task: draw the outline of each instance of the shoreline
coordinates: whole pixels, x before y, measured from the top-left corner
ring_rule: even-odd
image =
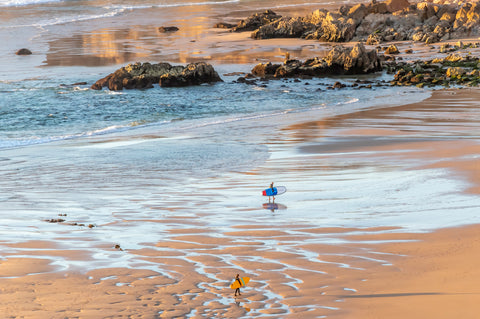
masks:
[[[475,242],[480,224],[422,233],[405,232],[402,228],[388,226],[361,228],[315,226],[304,223],[285,224],[274,219],[267,225],[263,223],[240,223],[227,230],[215,229],[198,219],[173,215],[154,222],[170,226],[163,240],[144,244],[144,248],[102,247],[120,257],[125,254],[135,255],[138,260],[132,268],[100,268],[84,273],[81,269],[64,271],[40,256],[50,254],[65,260],[88,260],[92,253],[82,249],[74,250],[46,243],[3,244],[10,249],[20,249],[16,258],[14,253],[0,263],[6,277],[0,279],[7,314],[34,318],[40,316],[74,316],[97,317],[141,315],[149,318],[197,315],[236,317],[271,315],[287,318],[307,317],[348,318],[405,318],[404,299],[412,303],[408,315],[415,319],[415,308],[419,318],[429,309],[442,309],[438,304],[439,297],[447,308],[450,302],[465,301],[463,312],[466,318],[476,310],[471,298],[475,297],[474,286],[463,287],[462,283],[475,282],[467,278],[477,274],[471,268],[477,261],[468,242]],[[442,161],[443,156],[425,148],[424,140],[417,141],[419,132],[409,132],[408,128],[428,109],[447,125],[455,124],[454,113],[461,117],[467,103],[473,108],[479,89],[433,91],[433,96],[421,102],[356,112],[330,117],[321,121],[290,125],[281,123],[278,129],[290,135],[290,140],[276,140],[273,144],[286,143],[280,148],[287,149],[304,146],[313,147],[316,154],[337,153],[339,158],[352,156],[362,159],[372,158],[399,157],[396,161],[404,162],[406,158],[413,159],[410,169],[421,170],[440,165],[453,169],[464,168],[454,160]],[[235,273],[240,271],[253,277],[248,287],[242,291],[242,298],[234,299],[228,286]],[[341,150],[318,142],[317,136],[335,136],[339,138],[364,137],[368,144],[345,144]],[[281,161],[290,161],[274,157],[254,173],[260,181]],[[452,156],[462,157],[478,150],[473,139],[469,148],[460,143]],[[462,107],[448,116],[441,114],[449,108],[449,94]],[[460,293],[447,293],[448,288],[437,285],[445,276],[453,278],[448,282]],[[409,152],[392,153],[391,144],[375,140],[380,135],[392,139],[395,151],[404,150]],[[431,280],[408,285],[418,274]],[[390,118],[408,113],[410,118],[392,122]],[[438,137],[436,143],[449,144],[449,136]],[[353,129],[355,121],[360,121],[366,127]],[[452,234],[462,233],[462,237],[451,240]],[[427,124],[423,127],[425,135],[431,134]],[[466,261],[457,265],[457,254]],[[252,181],[243,181],[244,186],[253,187]],[[473,178],[472,187],[480,183],[480,179]],[[434,104],[438,106],[438,113],[429,108]],[[447,312],[435,313],[440,319]],[[419,258],[424,266],[417,268]],[[443,271],[432,271],[431,265]],[[463,248],[452,251],[450,246]],[[468,167],[473,171],[479,171],[477,167]],[[465,299],[461,293],[471,293]],[[473,116],[468,122],[476,124]],[[301,160],[301,153],[293,158]],[[326,242],[315,238],[329,238]],[[273,152],[284,152],[273,147]],[[379,127],[373,126],[368,122],[375,122]]]
[[[146,318],[278,316],[284,318],[314,317],[367,319],[376,318],[449,318],[455,315],[468,319],[477,317],[476,299],[479,274],[480,223],[464,220],[464,226],[409,232],[397,224],[366,227],[330,226],[327,213],[324,226],[301,222],[286,224],[281,218],[292,206],[315,202],[319,211],[341,203],[342,198],[322,196],[330,191],[323,184],[321,196],[309,187],[313,180],[295,180],[296,173],[304,169],[312,171],[310,176],[325,174],[324,183],[331,181],[328,172],[336,172],[339,179],[352,177],[340,171],[366,167],[366,175],[376,173],[371,168],[419,173],[432,170],[441,172],[440,181],[451,180],[459,183],[438,191],[447,197],[452,193],[465,195],[451,206],[441,206],[440,214],[454,214],[462,210],[476,210],[475,199],[480,193],[480,168],[475,161],[480,150],[475,101],[480,100],[480,88],[432,91],[432,96],[420,102],[383,107],[298,123],[286,117],[273,128],[280,136],[262,144],[268,146],[271,158],[260,167],[226,179],[224,186],[213,182],[203,185],[204,193],[198,202],[187,202],[185,193],[174,189],[165,206],[161,199],[154,205],[141,207],[148,212],[124,222],[152,224],[162,229],[139,248],[104,244],[100,250],[123,262],[133,255],[135,260],[131,267],[105,267],[86,271],[81,267],[93,259],[98,247],[88,247],[89,229],[81,228],[84,238],[63,242],[62,232],[72,231],[69,225],[55,225],[64,228],[54,240],[1,243],[9,256],[0,260],[2,302],[5,316],[32,318],[81,317],[85,318],[142,316]],[[199,60],[246,65],[266,61],[282,61],[286,52],[299,59],[321,54],[338,43],[320,43],[312,40],[290,39],[252,40],[249,32],[236,34],[202,27],[166,36],[157,44],[158,38],[149,39],[151,28],[140,26],[99,37],[106,23],[102,21],[88,32],[75,34],[66,44],[64,36],[51,40],[42,68],[84,66],[105,67],[105,63],[121,64],[133,58],[145,59],[153,57],[160,62],[167,57],[181,63]],[[232,192],[242,189],[244,195],[272,176],[279,176],[306,188],[305,194],[316,193],[315,197],[307,197],[293,186],[288,194],[290,200],[276,199],[285,209],[271,212],[263,209],[264,220],[239,223],[229,227],[203,221],[200,214],[186,214],[188,207],[197,206],[206,211],[216,206],[211,203],[227,204],[233,213],[257,212],[260,208],[234,208],[237,202],[227,202]],[[399,45],[403,58],[425,57],[433,52],[428,46],[407,41]],[[252,276],[250,283],[242,292],[243,297],[236,300],[228,287],[236,272]],[[410,211],[421,218],[420,224],[437,217],[426,212]],[[125,46],[145,38],[145,46],[132,51]],[[78,266],[74,269],[63,269],[62,260]],[[95,55],[112,43],[114,47],[104,55]],[[392,189],[387,193],[393,197],[405,189]],[[365,218],[377,213],[366,209]],[[407,55],[402,52],[413,48],[414,53]],[[304,204],[311,215],[317,212]],[[65,48],[71,50],[71,56],[65,56]],[[345,208],[345,215],[351,214],[350,208]],[[279,172],[279,167],[288,167],[284,172]],[[75,53],[84,48],[83,56]],[[37,64],[38,58],[26,63]],[[165,46],[158,50],[152,44]],[[162,214],[166,208],[172,215]]]

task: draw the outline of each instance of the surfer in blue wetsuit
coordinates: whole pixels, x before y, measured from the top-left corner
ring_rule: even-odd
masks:
[[[235,280],[239,282],[238,283],[240,284],[241,287],[242,283],[240,280],[239,274],[236,274]],[[241,295],[240,291],[240,287],[239,287],[235,289],[235,296],[237,296],[237,291],[239,296]]]
[[[272,192],[273,195],[274,191],[274,183],[273,181],[270,185],[270,188]],[[275,200],[275,196],[271,196],[273,197],[273,203]],[[269,203],[270,201],[270,195],[269,197]]]

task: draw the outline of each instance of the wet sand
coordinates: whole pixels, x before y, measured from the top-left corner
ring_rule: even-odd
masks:
[[[376,234],[372,236],[355,236],[350,239],[363,241],[358,247],[369,247],[381,255],[387,263],[370,264],[365,270],[364,279],[356,278],[355,293],[338,295],[346,302],[336,315],[340,318],[449,318],[456,316],[463,318],[477,318],[479,309],[476,301],[479,295],[478,287],[479,245],[479,225],[439,230],[432,233]],[[437,90],[432,97],[420,103],[357,113],[328,119],[324,121],[306,123],[292,127],[301,139],[310,142],[300,148],[307,154],[341,154],[345,156],[355,156],[381,161],[394,158],[410,163],[411,169],[441,168],[447,170],[451,176],[468,182],[469,187],[457,190],[478,196],[480,183],[478,157],[480,149],[478,137],[478,101],[480,94],[479,89]],[[368,241],[407,241],[404,242],[364,245]],[[320,138],[330,142],[315,142]]]
[[[3,314],[7,317],[93,318],[128,317],[150,318],[271,316],[286,318],[448,318],[456,314],[463,318],[475,318],[477,313],[479,254],[478,225],[442,230],[431,233],[408,233],[397,227],[348,228],[344,227],[313,227],[309,224],[286,225],[273,218],[268,225],[259,223],[239,224],[228,230],[215,229],[196,219],[179,216],[167,216],[157,221],[169,226],[163,240],[135,249],[112,246],[104,249],[137,256],[136,266],[131,268],[101,268],[84,272],[80,269],[61,270],[61,266],[41,256],[52,255],[57,260],[88,260],[91,256],[88,250],[62,247],[60,243],[30,241],[19,244],[3,243],[3,247],[8,247],[9,256],[0,261],[3,276],[0,280]],[[305,154],[329,155],[338,158],[350,156],[377,161],[387,159],[409,163],[412,171],[438,167],[447,168],[453,178],[463,178],[472,186],[458,191],[478,195],[479,168],[475,161],[478,145],[476,109],[480,91],[475,89],[435,91],[432,97],[421,103],[360,112],[283,127],[294,139],[287,141],[288,147],[296,147]],[[234,298],[229,285],[237,272],[252,279],[240,298]],[[326,137],[336,137],[336,143],[325,143]]]
[[[155,221],[169,226],[165,239],[138,249],[105,246],[120,257],[125,254],[137,255],[138,261],[135,268],[111,268],[107,265],[92,271],[63,270],[61,265],[41,256],[52,255],[57,260],[90,260],[92,251],[62,247],[60,243],[29,241],[20,244],[2,243],[7,256],[0,260],[0,285],[2,312],[4,317],[43,318],[100,318],[131,317],[135,318],[214,317],[270,316],[289,318],[450,318],[455,315],[461,318],[477,318],[478,307],[474,301],[478,298],[479,226],[447,229],[425,234],[409,233],[390,225],[368,228],[322,227],[301,224],[285,225],[274,219],[267,226],[256,223],[238,225],[226,231],[208,227],[200,221],[181,216],[167,217]],[[451,178],[463,180],[471,186],[457,191],[478,196],[480,192],[480,167],[477,163],[479,144],[477,110],[480,91],[476,89],[434,91],[432,98],[422,103],[360,112],[280,128],[291,137],[288,141],[271,141],[299,150],[302,155],[357,158],[376,162],[389,161],[407,163],[411,170],[442,168],[448,171]],[[204,60],[220,63],[254,63],[258,61],[282,61],[287,51],[298,59],[323,54],[332,45],[309,41],[286,39],[255,41],[248,37],[249,33],[233,34],[223,30],[200,30],[185,30],[145,42],[154,28],[144,27],[103,33],[100,25],[96,31],[50,41],[44,62],[45,66],[103,65],[124,63],[133,59],[156,61],[186,62]],[[232,290],[228,287],[237,272],[252,278],[241,298],[234,299]],[[138,41],[145,46],[132,52],[127,45]],[[276,164],[266,162],[265,171],[274,170]],[[417,54],[425,54],[425,47],[418,47]],[[411,43],[403,43],[404,48],[417,47]],[[262,169],[249,174],[263,175]],[[110,51],[104,49],[114,43]]]

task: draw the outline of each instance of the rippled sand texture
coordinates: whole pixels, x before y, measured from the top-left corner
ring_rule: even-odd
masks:
[[[357,163],[386,163],[398,165],[419,175],[426,170],[442,168],[452,179],[463,175],[466,187],[447,191],[451,193],[465,193],[469,201],[457,202],[454,207],[434,207],[430,220],[445,218],[450,213],[474,211],[479,182],[475,155],[478,150],[478,111],[476,107],[480,92],[472,89],[435,92],[432,98],[420,103],[328,118],[324,121],[285,126],[283,136],[288,138],[271,141],[272,157],[260,169],[222,181],[222,188],[212,180],[206,183],[198,200],[186,202],[184,193],[177,194],[178,200],[156,205],[147,200],[141,209],[115,214],[117,220],[113,226],[106,222],[77,232],[78,239],[63,241],[73,230],[72,226],[59,223],[46,230],[55,232],[54,240],[14,240],[2,243],[0,291],[3,316],[8,317],[41,318],[96,318],[131,317],[136,318],[213,317],[352,318],[450,318],[461,307],[462,318],[474,318],[479,309],[473,300],[478,297],[478,227],[452,229],[428,234],[412,234],[397,226],[391,228],[384,219],[382,227],[334,227],[321,225],[322,217],[313,221],[288,219],[286,214],[299,214],[305,208],[313,216],[327,210],[330,201],[354,203],[349,199],[312,200],[310,207],[299,192],[287,192],[289,200],[273,212],[230,203],[227,220],[219,213],[227,202],[218,198],[219,194],[227,195],[230,188],[254,189],[259,181],[267,179],[279,164],[289,168],[278,174],[294,186],[295,177],[303,171],[302,179],[316,176],[313,171],[302,170],[300,164],[313,163],[327,156],[336,160],[344,159],[350,167]],[[108,244],[109,227],[116,227],[126,234],[135,223],[144,223],[145,236],[123,241],[122,247]],[[237,272],[252,279],[236,300],[229,286]],[[330,168],[330,178],[354,178],[350,170],[343,174]],[[413,227],[423,212],[414,211],[404,219]],[[369,217],[351,211],[343,214],[359,220]],[[385,213],[370,211],[371,218],[385,218]],[[123,261],[128,262],[129,267],[111,267]],[[90,260],[95,269],[85,271]],[[165,208],[175,213],[162,214]],[[331,144],[327,137],[338,139]],[[406,214],[399,209],[394,215]]]
[[[47,273],[55,269],[47,260],[21,257],[4,260],[1,264],[4,276],[20,277],[1,280],[2,302],[5,315],[29,318],[48,317],[54,318],[59,316],[88,318],[124,316],[147,318],[198,317],[238,317],[246,314],[250,316],[279,315],[286,318],[313,317],[335,314],[344,302],[345,298],[355,293],[355,288],[368,268],[385,263],[384,256],[341,239],[350,235],[382,232],[388,229],[306,228],[302,225],[264,227],[244,225],[231,232],[217,233],[212,228],[195,232],[172,228],[168,232],[165,239],[152,246],[137,250],[121,250],[125,254],[133,254],[139,256],[136,269],[112,268],[93,270],[86,274],[72,273]],[[252,277],[249,285],[242,290],[242,296],[235,299],[229,286],[237,272]],[[73,258],[78,252],[55,250],[56,258]],[[319,243],[319,238],[325,241],[330,238],[332,244]],[[177,220],[164,220],[173,223]]]

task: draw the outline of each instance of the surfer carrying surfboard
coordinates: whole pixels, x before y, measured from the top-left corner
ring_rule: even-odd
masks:
[[[274,187],[274,183],[273,181],[270,185],[270,188],[272,192],[272,194],[274,194],[274,190],[275,192]],[[271,196],[273,197],[273,203],[275,200],[275,196]],[[269,203],[270,201],[270,195],[269,197]]]
[[[235,280],[238,281],[239,285],[239,287],[235,289],[235,296],[237,296],[237,291],[239,296],[240,295],[241,295],[240,291],[240,287],[243,285],[240,279],[239,274],[236,274]]]

